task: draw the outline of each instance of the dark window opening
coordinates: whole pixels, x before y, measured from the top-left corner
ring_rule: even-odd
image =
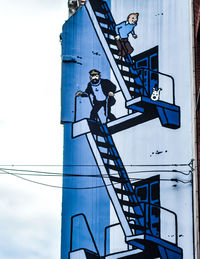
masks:
[[[159,187],[159,183],[154,183],[156,184],[152,184],[151,187],[151,197],[152,201],[160,199],[159,198],[160,193],[158,192],[160,192]]]
[[[137,67],[148,67],[148,64],[147,59],[142,60],[137,62]]]
[[[137,195],[140,199],[141,201],[145,201],[147,198],[147,187],[141,187],[143,188],[138,188],[137,191]]]
[[[156,55],[152,57],[151,58],[151,69],[154,70],[158,70],[158,56]]]
[[[156,207],[152,207],[152,215],[156,216],[154,217],[159,217],[160,215],[160,209]]]

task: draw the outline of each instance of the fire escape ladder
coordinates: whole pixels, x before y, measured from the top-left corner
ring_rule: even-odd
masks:
[[[103,47],[115,75],[118,81],[126,101],[131,100],[133,95],[135,98],[136,96],[135,88],[138,92],[145,93],[146,97],[148,94],[144,86],[142,79],[139,74],[138,70],[136,70],[135,66],[129,54],[124,60],[118,56],[118,51],[115,38],[116,34],[115,29],[116,24],[113,18],[109,8],[105,1],[98,1],[89,0],[86,5],[87,10],[93,24],[98,34],[99,39]]]
[[[167,127],[172,129],[176,129],[180,127],[180,107],[175,105],[175,89],[174,80],[172,76],[160,72],[156,69],[152,70],[148,67],[138,67],[131,56],[128,54],[123,58],[118,55],[118,50],[115,38],[116,34],[115,29],[116,24],[114,20],[111,12],[106,2],[101,0],[97,1],[92,0],[88,0],[86,4],[86,9],[107,58],[118,82],[126,102],[126,107],[133,110],[135,112],[139,112],[143,113],[145,118],[154,118],[158,117],[163,127]],[[171,80],[172,83],[173,103],[164,102],[159,100],[155,101],[151,99],[152,91],[155,80],[149,76],[147,80],[144,74],[152,75],[152,73],[158,78],[159,74]],[[157,79],[157,84],[156,89],[160,89],[159,88]],[[147,86],[151,85],[151,87]]]
[[[145,223],[145,219],[144,210],[135,194],[133,185],[132,185],[122,161],[120,157],[111,135],[106,125],[104,125],[99,122],[88,120],[89,125],[92,137],[88,137],[89,142],[95,158],[100,170],[104,183],[106,187],[123,229],[126,236],[133,236],[136,230],[143,234],[147,231],[151,234],[151,230]],[[99,153],[100,159],[97,158],[97,153]],[[97,148],[97,151],[94,151],[95,147]],[[138,248],[142,248],[140,244]]]

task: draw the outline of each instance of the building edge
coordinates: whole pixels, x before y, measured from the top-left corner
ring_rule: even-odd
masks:
[[[199,29],[200,15],[200,0],[193,0],[192,3],[192,33],[193,33],[192,37],[193,43],[192,42],[193,48],[192,47],[193,65],[193,101],[194,105],[193,106],[193,119],[194,117],[193,123],[194,145],[193,149],[195,156],[195,163],[194,184],[193,182],[194,190],[193,194],[194,196],[194,222],[195,252],[195,258],[200,258],[200,227],[199,210],[200,192],[199,194],[200,184],[200,178],[199,174],[200,170],[200,111],[198,105],[199,100],[198,100],[200,88],[200,42],[199,35],[200,27]]]

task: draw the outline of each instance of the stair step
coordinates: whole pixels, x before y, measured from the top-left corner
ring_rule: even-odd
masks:
[[[129,63],[120,59],[116,59],[116,63],[119,65],[121,65],[125,67],[129,67],[133,66]]]
[[[118,46],[116,44],[116,41],[112,39],[108,38],[106,38],[107,43],[110,44]]]
[[[139,203],[135,203],[128,201],[130,200],[125,200],[119,199],[120,204],[123,205],[133,208],[138,207],[136,206],[141,206],[141,204]]]
[[[102,3],[100,1],[99,4],[97,0],[95,3],[90,2],[92,3],[91,4],[93,8],[94,11],[97,12],[104,14],[106,14],[107,13],[105,9],[102,7]]]
[[[108,19],[103,18],[99,16],[96,16],[97,19],[99,23],[101,23],[109,25],[110,23]]]
[[[127,200],[123,200],[119,199],[120,204],[123,205],[131,207],[133,207],[131,202]]]
[[[117,157],[109,154],[103,153],[101,151],[101,157],[106,159],[115,160],[117,159]]]
[[[101,29],[103,33],[105,33],[115,36],[116,35],[115,31],[114,31],[110,29],[104,28],[102,27]]]
[[[110,176],[110,180],[115,182],[122,183],[126,183],[129,182],[119,177]]]
[[[139,226],[139,225],[129,223],[129,227],[130,225],[131,229],[144,231],[147,229],[143,226]]]
[[[114,188],[117,194],[118,193],[123,195],[130,196],[132,195],[135,194],[129,191],[124,190],[116,188]]]
[[[126,71],[120,70],[121,74],[124,76],[126,76],[134,79],[135,78],[139,76],[136,74],[131,73],[130,71]]]
[[[88,123],[92,134],[99,136],[105,136],[105,132],[104,134],[100,129],[100,127],[98,123],[98,122],[90,120],[89,119]]]
[[[111,169],[117,171],[121,171],[122,169],[114,165],[107,164],[104,166],[108,169]]]
[[[106,148],[113,147],[109,144],[104,142],[98,141],[96,141],[97,146]]]
[[[138,218],[142,218],[143,216],[133,213],[125,211],[124,212],[125,216],[138,219]]]
[[[115,49],[111,48],[110,49],[113,55],[118,55],[118,53],[119,51]]]
[[[136,84],[135,82],[130,82],[126,80],[125,81],[125,82],[128,88],[132,87],[140,89],[143,89],[144,88],[143,85]]]

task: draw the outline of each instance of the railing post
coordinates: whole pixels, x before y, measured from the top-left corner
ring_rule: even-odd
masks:
[[[71,217],[71,228],[70,239],[71,237],[70,242],[70,252],[72,252],[72,247],[73,231],[73,221],[75,217],[79,217],[81,216],[83,217],[85,222],[91,238],[95,248],[98,255],[100,256],[100,253],[99,252],[95,241],[90,228],[86,217],[83,213],[81,213],[76,215],[75,215]]]
[[[154,73],[159,75],[159,74],[170,78],[172,81],[172,92],[173,98],[172,96],[173,100],[173,105],[175,105],[175,82],[173,77],[172,76],[161,72],[155,71],[151,69],[143,67],[139,67],[139,68],[135,70],[146,70]]]
[[[106,251],[107,253],[106,249],[107,251],[107,230],[115,226],[120,225],[122,225],[120,223],[116,223],[105,227],[105,228],[104,232],[105,230],[104,235],[104,256],[106,256]]]
[[[74,109],[74,122],[76,122],[76,118],[77,108],[77,97],[79,96],[75,96],[75,100]]]

